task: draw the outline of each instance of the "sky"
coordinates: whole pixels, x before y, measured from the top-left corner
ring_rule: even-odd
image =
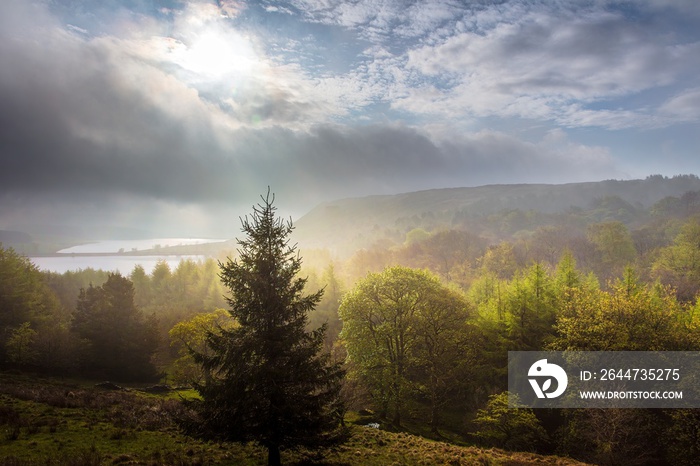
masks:
[[[499,183],[561,183],[700,173],[700,2],[693,0],[504,0],[500,1],[374,0],[203,1],[95,0],[1,0],[0,5],[0,229],[76,226],[116,225],[172,235],[232,237],[239,231],[240,220],[271,186],[280,213],[296,219],[320,203],[340,198]]]

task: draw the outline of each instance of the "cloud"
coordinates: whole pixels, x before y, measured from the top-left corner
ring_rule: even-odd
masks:
[[[298,11],[306,21],[333,26],[337,26],[356,31],[361,38],[376,43],[386,43],[402,39],[413,39],[436,33],[436,31],[444,27],[449,28],[451,22],[473,9],[462,2],[451,0],[442,1],[362,0],[349,2],[342,0],[292,0],[288,2]]]
[[[700,16],[700,3],[694,0],[650,0],[649,3],[650,7],[656,10],[664,10],[673,9],[685,16]]]
[[[459,117],[463,115],[518,117],[545,120],[552,119],[567,125],[595,125],[614,128],[648,124],[644,110],[620,112],[603,110],[599,121],[577,116],[578,111],[596,113],[582,105],[625,96],[672,83],[681,74],[696,67],[700,53],[700,43],[684,44],[667,43],[639,25],[629,23],[620,13],[592,11],[564,17],[533,11],[514,22],[500,22],[486,33],[468,31],[454,35],[435,45],[421,46],[409,51],[407,66],[417,70],[427,78],[424,85],[411,91],[405,100],[396,102],[397,107],[416,112],[421,108],[443,111],[446,117]],[[454,84],[439,90],[431,84],[431,79],[440,79],[446,74],[450,75]]]
[[[682,121],[697,121],[700,117],[700,88],[691,88],[684,91],[666,101],[660,108],[662,112],[674,118],[680,119]]]
[[[447,187],[516,182],[574,182],[625,176],[612,150],[597,143],[576,141],[561,128],[589,126],[608,128],[657,127],[698,118],[698,87],[692,84],[680,92],[674,85],[684,74],[692,79],[699,45],[645,31],[616,12],[592,9],[549,11],[537,2],[465,5],[460,2],[342,2],[319,0],[244,8],[237,2],[190,2],[181,10],[162,11],[154,15],[130,12],[102,29],[79,18],[60,19],[41,4],[10,0],[0,5],[0,228],[30,217],[59,222],[117,222],[206,229],[237,222],[236,207],[246,209],[269,184],[297,215],[330,198]],[[244,26],[247,15],[272,14],[276,20],[318,22],[323,33],[313,37],[305,31],[286,40]],[[657,103],[640,107],[610,104],[664,86]],[[546,122],[539,130],[518,137],[503,130],[519,118]],[[337,33],[342,40],[323,42]],[[266,11],[277,5],[284,14]]]
[[[323,77],[320,86],[348,89],[339,104],[368,106],[381,102],[390,104],[392,109],[417,117],[448,120],[489,117],[529,119],[552,122],[568,127],[595,126],[612,130],[631,128],[655,128],[671,125],[675,122],[653,106],[644,105],[635,108],[619,102],[681,81],[700,72],[700,43],[678,29],[671,32],[657,16],[660,10],[693,13],[693,3],[680,0],[672,3],[654,2],[639,5],[634,14],[614,1],[568,3],[512,1],[493,3],[368,1],[343,2],[339,0],[292,0],[293,4],[305,20],[349,29],[371,43],[358,67],[346,74]],[[634,20],[635,13],[645,19]]]

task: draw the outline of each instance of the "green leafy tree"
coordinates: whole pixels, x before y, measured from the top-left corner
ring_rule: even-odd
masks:
[[[47,284],[44,276],[30,260],[11,249],[2,248],[0,243],[0,365],[11,358],[16,360],[18,353],[11,355],[6,353],[25,346],[20,342],[24,341],[30,332],[36,332],[39,327],[60,316],[60,307],[54,294]],[[23,355],[22,360],[26,362]]]
[[[545,342],[553,332],[552,328],[554,324],[556,303],[552,280],[540,263],[536,263],[522,273],[518,273],[509,286],[506,309],[506,325],[510,350],[541,350]]]
[[[579,288],[583,284],[583,279],[581,274],[576,267],[576,261],[571,251],[565,250],[560,259],[555,271],[554,280],[557,292],[564,300],[567,292],[573,289]]]
[[[7,349],[7,353],[11,362],[21,365],[26,365],[35,361],[37,354],[33,346],[34,342],[36,338],[37,332],[32,329],[30,322],[25,322],[12,331],[11,335],[6,345]]]
[[[0,242],[0,328],[9,326],[16,327],[27,321],[38,322],[56,311],[55,297],[47,285],[42,272],[27,258],[19,254],[12,249],[5,249]]]
[[[337,339],[342,327],[342,323],[339,318],[338,311],[342,297],[344,293],[344,287],[335,270],[334,264],[330,263],[324,270],[320,278],[315,279],[324,289],[324,293],[315,310],[310,315],[309,324],[310,328],[316,328],[326,323],[327,328],[325,339],[325,347],[330,350],[333,344]]]
[[[672,423],[666,434],[665,439],[668,446],[668,456],[671,464],[682,466],[692,466],[697,464],[697,461],[700,456],[700,411],[696,409],[677,409],[670,412]]]
[[[177,347],[179,357],[173,362],[171,376],[176,383],[193,384],[200,383],[204,380],[210,381],[212,374],[195,361],[194,354],[200,354],[205,357],[209,357],[213,354],[207,340],[208,335],[219,330],[233,327],[235,323],[228,312],[224,309],[218,309],[209,313],[198,314],[190,319],[177,323],[169,332],[172,347]]]
[[[478,384],[483,399],[495,391],[504,389],[507,384],[507,348],[509,343],[506,319],[509,301],[508,297],[509,284],[506,280],[498,279],[494,273],[485,273],[475,281],[469,291],[469,297],[476,307],[476,322],[480,332],[482,340],[479,344],[478,350],[479,354],[478,363],[481,367],[477,372]]]
[[[156,264],[151,274],[151,278],[150,282],[151,288],[151,293],[159,298],[159,304],[166,307],[170,306],[172,299],[171,286],[172,278],[172,272],[168,263],[164,260],[159,260]]]
[[[485,408],[478,410],[474,421],[477,431],[473,434],[488,446],[496,447],[514,451],[535,451],[547,438],[547,434],[532,409],[519,407],[510,407],[508,399],[510,395],[506,392],[495,395],[491,395]],[[511,399],[511,404],[517,405],[517,396],[514,404]]]
[[[415,353],[417,369],[416,381],[419,390],[428,397],[430,410],[429,423],[433,433],[438,433],[441,411],[456,400],[462,392],[469,389],[468,381],[473,379],[473,368],[476,364],[477,354],[474,343],[478,342],[478,333],[473,325],[468,324],[470,307],[462,293],[443,287],[434,279],[434,295],[428,304],[422,308],[418,318],[416,331],[418,340]]]
[[[152,301],[151,290],[151,282],[150,276],[146,272],[142,265],[136,265],[132,271],[129,277],[133,284],[135,293],[135,301],[136,305],[142,308],[148,305]]]
[[[631,234],[625,225],[618,221],[602,222],[588,226],[588,238],[595,246],[599,261],[597,272],[598,276],[607,278],[617,275],[627,266],[635,262],[636,256],[636,252]]]
[[[346,345],[349,358],[361,378],[371,391],[383,417],[388,417],[389,409],[393,410],[393,423],[400,426],[402,413],[410,392],[423,387],[430,399],[433,428],[437,425],[437,410],[444,402],[447,386],[455,382],[454,368],[458,357],[459,335],[463,335],[466,323],[467,303],[461,295],[442,285],[436,276],[427,271],[396,266],[379,273],[369,274],[346,295],[339,311],[343,326],[341,337]]]
[[[307,280],[297,277],[302,262],[288,238],[293,229],[291,222],[284,222],[275,215],[274,198],[268,193],[262,204],[254,205],[252,217],[242,220],[242,230],[247,236],[239,241],[239,258],[221,264],[221,279],[230,292],[228,299],[230,316],[238,323],[234,328],[208,332],[208,345],[212,354],[197,353],[196,358],[213,377],[196,387],[203,399],[195,405],[201,417],[201,424],[190,426],[202,435],[228,441],[256,441],[268,450],[268,464],[280,464],[280,450],[302,446],[313,447],[333,438],[332,434],[339,423],[336,408],[343,373],[339,364],[330,364],[328,355],[321,352],[326,327],[306,331],[307,315],[322,298],[322,290],[307,296],[302,295]]]
[[[664,443],[663,431],[666,426],[663,419],[663,414],[655,410],[612,408],[601,409],[590,408],[567,411],[568,422],[558,443],[562,450],[582,460],[603,466],[629,465],[633,466],[675,464],[684,464],[674,461],[667,463],[663,460],[664,452],[670,445]],[[698,464],[695,460],[692,464]]]
[[[663,282],[672,286],[676,289],[679,299],[686,301],[694,300],[700,290],[700,218],[694,217],[686,222],[681,228],[672,245],[661,250],[658,258],[653,265],[653,274]]]
[[[692,331],[697,322],[690,313],[683,310],[677,301],[672,290],[663,286],[647,286],[641,283],[633,269],[628,266],[622,278],[612,285],[612,289],[608,292],[589,287],[575,289],[570,300],[564,304],[556,324],[557,336],[551,343],[550,348],[557,350],[602,351],[655,351],[692,350],[697,339]]]
[[[200,307],[203,300],[199,293],[197,287],[201,279],[201,272],[196,262],[191,259],[186,259],[180,261],[172,275],[171,280],[171,291],[174,302],[186,309],[196,309]]]
[[[488,249],[481,259],[481,264],[485,273],[494,273],[498,278],[505,279],[510,279],[515,273],[518,267],[512,244],[504,242]]]

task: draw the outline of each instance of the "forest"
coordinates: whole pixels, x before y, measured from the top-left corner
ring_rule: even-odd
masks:
[[[479,224],[468,219],[447,225],[422,219],[391,225],[390,233],[344,256],[329,249],[301,249],[298,276],[304,280],[304,291],[308,296],[323,290],[309,312],[307,327],[310,332],[326,324],[322,347],[329,360],[343,366],[340,390],[345,415],[393,432],[408,432],[451,443],[564,456],[602,465],[692,465],[700,455],[700,412],[688,409],[509,409],[507,399],[507,352],[515,350],[698,351],[700,340],[700,191],[689,191],[680,196],[668,196],[647,207],[635,206],[615,196],[599,197],[587,207],[556,214],[534,210],[503,209],[482,218]],[[229,311],[223,265],[228,257],[239,257],[239,251],[222,251],[219,256],[200,261],[184,260],[173,270],[163,261],[150,274],[138,266],[127,276],[91,269],[59,274],[40,271],[30,260],[7,246],[0,249],[0,368],[5,371],[128,383],[156,383],[185,387],[197,386],[212,376],[200,361],[211,352],[211,331],[232,331],[238,324]]]

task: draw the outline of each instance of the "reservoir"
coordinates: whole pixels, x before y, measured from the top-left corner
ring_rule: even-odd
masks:
[[[167,255],[121,256],[122,255],[78,256],[72,256],[68,253],[65,257],[58,256],[44,257],[31,257],[29,258],[40,270],[61,273],[89,268],[115,272],[116,271],[120,272],[122,276],[129,276],[136,265],[141,265],[147,274],[150,274],[158,261],[162,260],[168,263],[172,271],[177,267],[181,260],[191,259],[197,261],[203,260],[207,257],[200,255],[179,255],[181,256]]]
[[[208,256],[200,255],[187,255],[159,254],[158,249],[172,246],[191,245],[221,242],[226,240],[214,239],[168,238],[156,238],[158,239],[96,241],[60,250],[55,255],[29,258],[40,270],[61,273],[91,268],[121,273],[124,277],[130,275],[136,265],[141,265],[147,274],[151,273],[156,264],[160,261],[165,261],[173,271],[182,260],[204,261]],[[141,255],[130,255],[128,254],[147,250],[154,253]]]
[[[102,253],[106,254],[122,252],[130,252],[164,248],[169,247],[214,243],[227,241],[223,239],[180,238],[157,238],[155,239],[129,240],[111,240],[97,241],[79,245],[57,251],[59,253],[71,254],[90,253]]]

